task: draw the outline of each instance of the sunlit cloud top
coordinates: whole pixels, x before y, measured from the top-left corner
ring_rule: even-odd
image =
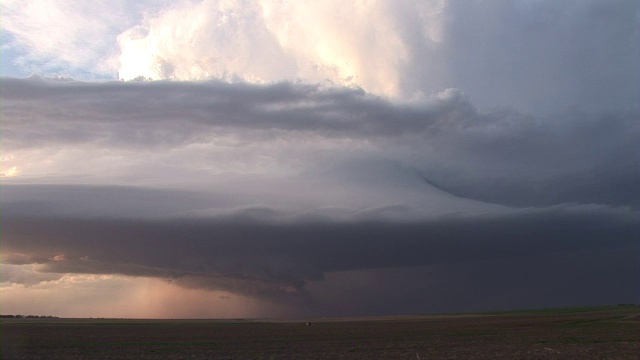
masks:
[[[444,0],[424,1],[370,1],[360,2],[253,0],[224,1],[208,0],[201,1],[85,2],[35,1],[6,1],[2,3],[3,62],[23,71],[81,79],[107,78],[128,80],[137,79],[205,80],[214,79],[234,82],[267,83],[282,81],[322,82],[359,87],[370,93],[403,98],[435,94],[447,88],[460,88],[481,106],[513,106],[522,110],[546,113],[575,107],[602,110],[637,107],[639,71],[637,67],[639,30],[637,2],[570,1],[560,5],[554,1],[494,2]]]

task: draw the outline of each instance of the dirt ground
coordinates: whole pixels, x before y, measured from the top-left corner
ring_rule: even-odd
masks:
[[[309,327],[305,321],[139,320],[56,319],[3,319],[0,323],[1,359],[422,359],[640,359],[640,306],[626,306],[580,310],[573,309],[477,315],[424,316],[385,318],[313,320]]]

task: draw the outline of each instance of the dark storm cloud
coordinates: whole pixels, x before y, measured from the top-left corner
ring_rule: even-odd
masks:
[[[427,111],[409,106],[398,108],[381,98],[365,94],[360,90],[325,88],[315,85],[296,85],[288,83],[264,85],[230,84],[219,82],[185,83],[166,82],[140,83],[109,82],[103,83],[54,82],[33,78],[29,80],[3,79],[2,97],[5,102],[3,111],[6,119],[3,125],[6,141],[15,146],[35,146],[48,142],[100,141],[108,144],[140,147],[159,145],[177,146],[196,141],[203,141],[201,131],[213,133],[220,127],[263,130],[311,131],[330,136],[379,136],[410,131],[422,131],[438,117],[438,113],[452,111],[450,102],[458,101],[456,97]]]
[[[424,302],[432,309],[453,309],[445,304],[474,292],[488,304],[498,291],[522,276],[549,304],[557,304],[586,292],[590,268],[629,284],[637,280],[638,217],[640,144],[639,118],[635,112],[566,112],[542,117],[507,109],[480,112],[459,90],[448,90],[428,99],[403,102],[376,97],[359,90],[287,83],[267,85],[227,84],[214,82],[186,83],[56,82],[37,79],[2,79],[3,116],[2,127],[3,161],[14,161],[18,169],[43,157],[54,164],[74,147],[98,157],[105,153],[107,168],[90,167],[96,180],[82,171],[95,160],[81,155],[58,169],[60,178],[46,173],[2,178],[2,257],[5,264],[39,264],[40,272],[121,274],[172,279],[181,286],[223,290],[270,299],[300,298],[299,309],[318,300],[317,312],[342,297],[336,274],[372,274],[406,268],[406,290],[384,304],[369,302],[371,313],[421,308],[416,299],[437,289],[443,298]],[[277,165],[296,159],[281,175],[271,175],[269,165],[254,170],[254,158],[245,159],[243,151],[266,156]],[[611,287],[598,276],[598,290],[611,289],[611,298],[629,298],[637,295],[623,286]],[[398,282],[390,278],[367,291],[378,295]],[[574,276],[581,278],[573,291],[557,290]],[[122,166],[127,177],[112,180],[111,167]],[[233,136],[238,142],[217,144],[219,136]],[[170,170],[175,170],[174,181],[164,186]],[[29,283],[18,272],[10,278]],[[420,278],[427,272],[440,280]],[[192,175],[201,183],[192,188]],[[195,172],[211,166],[215,171]]]
[[[434,185],[461,196],[514,206],[544,206],[558,203],[573,202],[626,205],[639,208],[640,168],[632,164],[640,162],[640,124],[637,115],[613,113],[589,114],[576,111],[559,114],[545,118],[526,117],[520,114],[507,111],[492,113],[475,125],[429,139],[435,144],[432,148],[448,154],[441,160],[436,158],[430,165],[424,167],[425,175]]]
[[[308,281],[321,280],[328,272],[437,265],[459,265],[492,259],[501,261],[521,257],[532,259],[584,251],[610,251],[617,248],[637,246],[639,219],[637,212],[621,208],[567,205],[541,209],[530,209],[491,215],[443,215],[418,221],[392,220],[372,212],[364,216],[346,217],[339,221],[310,217],[306,214],[292,217],[269,209],[270,216],[264,216],[264,212],[238,211],[229,215],[205,218],[171,218],[143,220],[131,218],[94,218],[78,216],[43,216],[36,211],[32,216],[26,215],[28,203],[17,209],[15,203],[4,204],[2,221],[3,235],[2,249],[5,264],[41,263],[47,272],[116,273],[137,276],[150,276],[174,279],[186,286],[214,288],[261,296],[273,296],[295,290],[301,292]]]
[[[575,110],[542,117],[522,113],[508,108],[485,112],[479,112],[461,92],[450,89],[428,100],[409,102],[394,102],[353,89],[282,83],[270,85],[227,84],[218,82],[184,83],[164,82],[142,83],[108,82],[104,83],[56,82],[35,78],[27,80],[2,79],[3,116],[2,128],[4,151],[70,144],[80,144],[109,149],[151,149],[155,151],[167,151],[193,144],[216,144],[218,136],[234,136],[245,144],[265,144],[280,149],[298,147],[302,151],[314,151],[300,143],[315,144],[320,140],[361,142],[380,148],[377,154],[370,150],[361,156],[395,161],[422,174],[429,183],[458,196],[513,206],[544,206],[568,202],[620,205],[638,207],[640,173],[640,124],[637,111],[587,113]],[[338,147],[332,157],[337,162],[347,159],[352,150],[346,144],[342,150]],[[301,159],[307,169],[322,153],[310,153]]]
[[[119,274],[166,279],[187,288],[223,290],[286,304],[290,314],[343,315],[489,310],[497,308],[584,305],[640,301],[640,166],[640,6],[637,0],[435,1],[391,1],[352,4],[310,3],[196,1],[149,10],[146,3],[127,10],[116,4],[115,17],[94,16],[95,8],[49,4],[54,17],[43,18],[16,2],[2,23],[13,50],[24,47],[23,65],[50,73],[53,63],[71,65],[62,72],[95,78],[97,72],[131,79],[137,76],[190,81],[116,82],[83,82],[62,78],[0,79],[1,120],[0,193],[2,280],[9,287],[72,284],[63,274]],[[96,19],[97,32],[75,31],[86,27],[86,19]],[[94,43],[80,50],[58,45]],[[213,77],[229,80],[192,82]]]
[[[640,277],[640,245],[630,243],[622,246],[601,248],[497,258],[449,264],[443,263],[430,266],[359,271],[330,274],[324,282],[311,284],[310,290],[318,300],[312,303],[318,307],[317,314],[333,314],[338,316],[402,314],[447,313],[569,306],[589,306],[605,304],[634,303],[640,299],[640,289],[634,285]]]

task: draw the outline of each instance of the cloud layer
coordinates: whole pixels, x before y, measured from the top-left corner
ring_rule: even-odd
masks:
[[[65,2],[43,0],[2,3],[0,206],[3,304],[14,310],[28,305],[58,311],[64,308],[65,294],[87,293],[75,317],[104,309],[103,293],[119,294],[108,314],[132,315],[128,302],[144,316],[289,316],[379,314],[638,302],[640,174],[640,67],[640,5],[635,1],[535,1],[521,2],[460,0],[335,2],[262,0],[144,1]],[[150,297],[185,309],[148,303]],[[24,80],[14,77],[26,71],[40,73]],[[45,307],[43,297],[56,300]]]
[[[640,128],[634,112],[602,113],[565,112],[551,117],[537,117],[510,110],[480,112],[457,90],[449,89],[425,101],[393,102],[358,90],[286,83],[256,86],[215,82],[191,83],[101,83],[55,82],[32,78],[28,80],[5,79],[3,87],[4,112],[3,139],[7,160],[19,152],[23,160],[6,161],[6,168],[16,167],[23,175],[38,176],[55,166],[59,175],[90,172],[94,182],[107,175],[111,181],[172,184],[229,181],[235,176],[248,181],[268,181],[276,175],[279,181],[291,180],[304,187],[307,182],[319,186],[332,182],[351,187],[382,186],[395,193],[420,191],[427,187],[437,187],[440,192],[487,202],[522,207],[575,202],[637,207],[638,162]],[[76,169],[69,161],[87,151],[93,152],[90,168]],[[334,205],[324,203],[327,195],[322,195],[317,206]]]
[[[144,83],[56,81],[34,78],[3,80],[3,167],[16,169],[18,176],[4,176],[2,194],[3,264],[36,264],[40,273],[116,274],[168,279],[183,287],[223,291],[290,305],[292,314],[340,313],[331,294],[343,285],[331,274],[373,274],[384,269],[415,269],[414,275],[435,272],[442,283],[427,285],[417,278],[404,290],[421,292],[438,289],[462,269],[482,274],[487,263],[512,265],[514,273],[524,274],[544,268],[541,278],[586,276],[593,268],[631,282],[635,277],[638,216],[638,117],[627,113],[584,114],[573,112],[540,118],[510,110],[479,112],[460,91],[450,89],[422,101],[392,101],[354,89],[285,83],[267,85],[159,82]],[[403,301],[367,305],[374,313],[397,312],[404,306],[430,311],[405,292]],[[582,282],[578,291],[556,291],[553,300],[540,282],[540,301],[552,304],[575,301],[588,284]],[[424,302],[432,309],[455,310],[453,297]],[[485,270],[486,293],[474,288],[487,304],[496,280]],[[637,297],[631,286],[613,289],[610,299]],[[471,289],[462,283],[447,296],[457,297]],[[615,267],[610,253],[627,253]],[[557,273],[543,263],[550,261],[558,266]],[[393,285],[382,282],[370,292]],[[526,303],[516,299],[508,306]]]

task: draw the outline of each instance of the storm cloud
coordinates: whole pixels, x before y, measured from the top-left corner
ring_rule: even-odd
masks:
[[[151,285],[165,299],[185,293],[193,312],[156,306],[144,313],[146,301],[134,300],[144,316],[303,316],[389,314],[637,302],[640,255],[640,121],[638,67],[638,3],[631,1],[504,2],[448,1],[376,1],[336,6],[332,2],[208,1],[164,2],[77,7],[42,2],[70,24],[66,30],[20,1],[3,3],[3,58],[12,56],[14,66],[41,74],[19,79],[3,70],[0,93],[2,103],[0,175],[2,281],[14,309],[27,292],[89,287],[94,297],[109,291],[91,287],[101,282],[116,289],[122,305]],[[211,312],[207,298],[229,311]],[[96,23],[91,32],[71,31],[85,27],[88,20]],[[93,17],[96,11],[114,10],[108,18]],[[133,316],[133,310],[108,312]]]
[[[553,119],[536,117],[510,109],[480,113],[460,91],[448,90],[422,102],[395,102],[352,89],[283,83],[271,85],[154,82],[146,83],[52,81],[34,77],[25,80],[6,79],[3,86],[3,143],[5,153],[19,160],[37,151],[36,161],[18,167],[21,177],[4,177],[2,196],[3,262],[7,264],[36,264],[40,273],[92,273],[166,278],[182,286],[219,290],[276,301],[309,302],[309,284],[322,283],[328,274],[386,269],[434,267],[456,269],[481,262],[525,258],[527,266],[543,266],[546,258],[581,252],[597,254],[637,249],[638,201],[638,119],[628,114],[562,114]],[[88,154],[93,158],[84,164],[95,168],[76,167],[73,160]],[[56,179],[42,170],[52,165],[62,170]],[[630,289],[616,294],[626,298],[637,295]],[[585,265],[579,257],[569,262],[582,269]],[[450,309],[442,301],[433,308]],[[518,266],[513,271],[536,271]],[[131,164],[152,162],[140,168]],[[611,266],[606,261],[592,266]]]
[[[174,155],[169,161],[178,169],[166,169],[167,173],[219,164],[219,173],[229,173],[229,163],[265,162],[263,173],[278,168],[289,176],[308,177],[315,172],[318,177],[350,178],[349,185],[359,176],[382,178],[365,182],[397,181],[404,176],[416,187],[415,174],[422,176],[427,183],[457,196],[519,207],[550,205],[573,202],[637,207],[639,180],[640,129],[637,112],[611,113],[566,112],[546,117],[524,114],[512,109],[479,112],[459,90],[449,89],[425,101],[395,102],[354,89],[283,83],[271,85],[226,84],[217,82],[187,83],[159,82],[138,84],[117,82],[94,83],[46,81],[38,77],[27,80],[5,79],[3,86],[3,144],[10,154],[13,149],[27,152],[38,147],[58,148],[62,145],[101,147],[115,153],[131,152],[133,160],[146,156],[159,157],[197,146],[198,157],[177,165]],[[252,165],[251,173],[260,175],[260,166]],[[136,170],[128,168],[129,176],[135,176]],[[166,166],[157,163],[156,172]]]

